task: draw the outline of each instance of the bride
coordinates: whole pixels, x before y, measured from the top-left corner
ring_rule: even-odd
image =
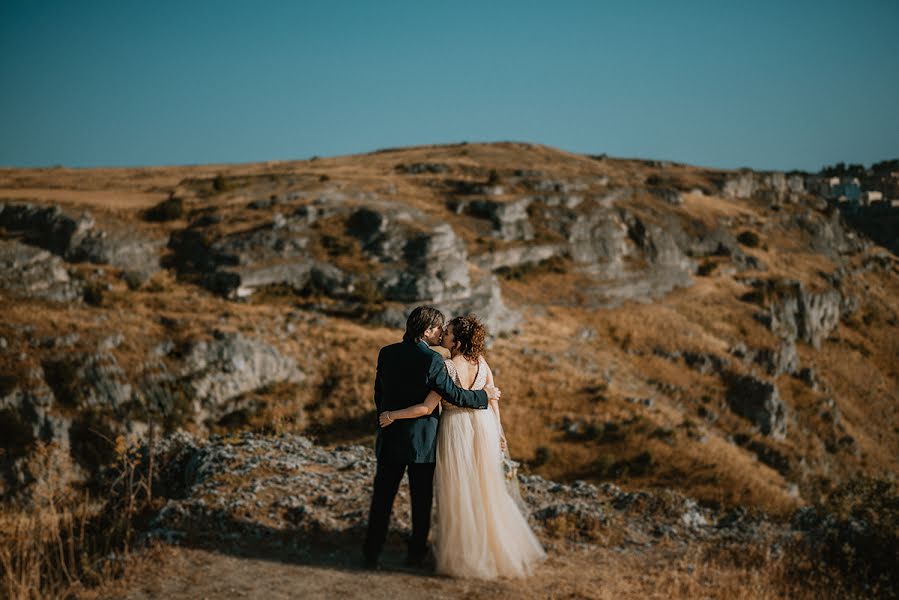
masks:
[[[379,416],[380,425],[385,428],[396,420],[414,418],[429,414],[440,404],[442,409],[437,438],[436,470],[434,475],[437,516],[434,549],[437,572],[452,576],[491,579],[498,577],[519,577],[531,574],[536,563],[547,557],[507,487],[502,465],[502,456],[506,443],[501,427],[498,401],[490,400],[490,411],[460,408],[442,400],[437,393],[431,392],[423,403],[402,410],[382,412]],[[450,351],[451,359],[445,361],[448,372],[458,386],[475,390],[494,384],[492,371],[482,355],[487,330],[474,315],[454,318],[447,327],[440,345]]]

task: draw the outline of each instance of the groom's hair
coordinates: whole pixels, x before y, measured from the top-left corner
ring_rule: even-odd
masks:
[[[445,320],[444,315],[436,308],[429,306],[419,306],[414,309],[407,319],[406,330],[403,337],[404,341],[408,341],[417,342],[421,340],[426,330],[438,325],[442,326]]]

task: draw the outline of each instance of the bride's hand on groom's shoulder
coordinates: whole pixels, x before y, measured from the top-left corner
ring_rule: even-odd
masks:
[[[389,411],[385,411],[379,414],[379,424],[381,428],[387,427],[394,422],[389,416]]]

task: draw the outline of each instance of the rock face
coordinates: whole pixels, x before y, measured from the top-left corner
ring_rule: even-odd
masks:
[[[528,209],[532,202],[531,198],[527,197],[514,201],[507,201],[503,202],[491,200],[454,201],[449,204],[450,209],[458,213],[463,213],[490,220],[493,225],[493,235],[501,240],[510,241],[531,241],[534,237],[534,229],[529,220]]]
[[[217,332],[213,340],[196,342],[187,350],[179,377],[189,386],[194,404],[194,418],[199,422],[209,418],[219,418],[223,416],[220,406],[234,408],[229,402],[242,394],[271,384],[284,382],[299,383],[305,378],[293,359],[283,356],[273,347],[262,342],[246,338],[237,333],[225,333]]]
[[[321,293],[344,302],[353,303],[375,300],[389,303],[375,319],[380,322],[400,326],[400,316],[420,304],[433,304],[447,307],[452,311],[462,310],[478,312],[497,328],[494,333],[508,331],[517,317],[499,318],[499,310],[505,311],[496,279],[487,278],[472,282],[466,247],[451,226],[411,208],[374,201],[364,207],[328,200],[300,207],[292,214],[251,230],[217,237],[213,230],[197,227],[174,234],[169,245],[175,250],[175,262],[183,272],[200,273],[200,281],[212,290],[234,297],[244,297],[265,286],[277,284],[287,285],[300,294]],[[323,245],[337,257],[358,252],[358,267],[342,269],[316,256],[312,247]],[[331,234],[322,234],[319,223],[325,223],[350,241],[339,241]]]
[[[19,204],[11,203],[0,206],[0,225],[9,232],[21,235],[24,242],[44,248],[58,255],[64,255],[79,244],[87,233],[94,225],[94,221],[89,214],[84,214],[77,219],[66,215],[59,206],[42,206],[25,203]]]
[[[82,294],[81,285],[71,278],[62,260],[48,251],[12,241],[0,240],[0,287],[22,296],[40,298],[61,302],[68,302],[80,298]]]
[[[98,229],[92,216],[86,212],[77,218],[66,215],[59,206],[41,206],[25,203],[0,205],[0,227],[11,233],[21,236],[25,243],[43,248],[71,262],[89,262],[97,264],[107,264],[124,270],[139,281],[143,281],[160,269],[159,260],[161,251],[165,244],[164,240],[147,237],[123,226],[107,230]]]
[[[819,349],[822,340],[835,328],[841,315],[842,297],[838,290],[830,289],[820,293],[808,292],[800,282],[786,281],[780,284],[777,300],[770,305],[769,309],[771,330],[789,339],[800,339]]]
[[[80,354],[69,350],[45,359],[39,369],[20,377],[0,377],[0,461],[0,495],[24,491],[32,479],[28,460],[38,442],[52,443],[68,462],[71,471],[65,478],[81,480],[113,459],[111,440],[117,436],[145,432],[150,418],[172,429],[191,423],[202,428],[235,412],[254,408],[245,394],[272,384],[299,383],[306,377],[292,359],[285,357],[268,344],[236,334],[217,333],[212,340],[198,340],[180,348],[171,343],[160,350],[161,356],[143,363],[136,372],[127,373],[110,351],[121,342],[113,336],[103,341],[97,352]],[[53,343],[50,348],[66,346]]]
[[[806,237],[811,248],[839,262],[843,256],[858,253],[871,244],[845,228],[839,210],[829,210],[824,214],[811,210],[807,210],[797,215],[790,217],[790,225],[796,228]]]
[[[728,387],[726,399],[728,404],[733,411],[751,421],[763,434],[771,436],[776,439],[784,439],[786,435],[786,408],[780,398],[776,385],[747,375],[726,374],[725,379]]]
[[[782,374],[795,374],[799,371],[800,361],[797,351],[794,339],[789,337],[782,340],[779,346],[775,350],[763,349],[756,354],[754,358],[756,362],[764,367],[769,375],[776,377]]]
[[[416,302],[424,300],[439,302],[463,299],[471,295],[471,283],[468,271],[467,253],[464,245],[449,225],[440,223],[429,232],[418,235],[408,240],[403,249],[405,268],[393,270],[381,280],[387,298],[403,302]]]
[[[805,178],[801,175],[787,175],[781,172],[757,172],[745,171],[734,175],[729,175],[723,179],[720,187],[722,194],[726,197],[743,199],[752,197],[761,194],[767,194],[782,197],[789,194],[800,194],[805,192]]]
[[[56,446],[46,467],[55,473],[63,484],[82,479],[87,473],[69,458],[73,450],[77,451],[77,438],[74,449],[69,434],[73,426],[73,418],[53,411],[54,400],[52,391],[32,374],[25,379],[32,379],[34,383],[27,387],[14,380],[5,381],[0,394],[0,446],[4,450],[0,461],[0,498],[5,498],[26,489],[38,474],[32,472],[30,460],[38,442],[55,442]]]

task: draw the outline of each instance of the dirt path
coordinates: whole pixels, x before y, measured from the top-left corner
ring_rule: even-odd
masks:
[[[705,571],[702,564],[671,548],[630,549],[626,551],[590,548],[550,548],[550,557],[530,579],[489,582],[449,578],[402,568],[400,552],[389,553],[384,557],[385,571],[373,572],[360,569],[348,550],[335,550],[316,555],[312,561],[249,557],[204,549],[163,546],[140,556],[126,578],[82,596],[83,600],[102,598],[121,600],[183,600],[232,598],[270,600],[295,598],[312,599],[382,599],[425,598],[432,600],[455,598],[587,599],[708,598],[774,598],[775,591],[764,578],[764,574],[741,571]]]

